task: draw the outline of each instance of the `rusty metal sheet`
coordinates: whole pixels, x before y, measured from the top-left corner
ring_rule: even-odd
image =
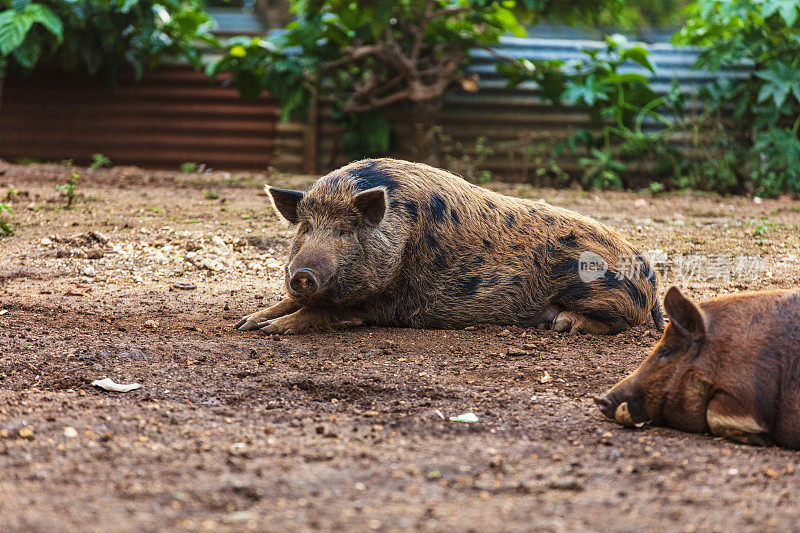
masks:
[[[95,153],[102,153],[116,164],[133,164],[145,167],[178,169],[183,162],[204,163],[214,168],[262,170],[272,164],[279,110],[273,98],[263,98],[255,103],[245,103],[234,88],[212,84],[204,74],[179,65],[169,65],[148,74],[138,83],[126,76],[114,87],[80,77],[67,76],[54,71],[38,73],[31,76],[14,76],[7,79],[0,104],[0,157],[12,161],[22,157],[47,161],[72,159],[79,164],[87,164]]]

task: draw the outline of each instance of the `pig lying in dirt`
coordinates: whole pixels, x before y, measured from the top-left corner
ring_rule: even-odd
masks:
[[[477,323],[551,325],[557,331],[613,334],[645,321],[650,314],[659,328],[664,324],[656,294],[656,275],[642,255],[613,230],[589,218],[561,208],[510,197],[475,186],[452,174],[426,165],[388,159],[356,161],[321,178],[306,192],[268,188],[274,207],[296,230],[285,272],[288,297],[273,306],[246,317],[235,326],[242,330],[261,329],[269,333],[298,333],[352,324],[437,328],[458,328]],[[638,274],[628,277],[611,269],[593,272],[597,277],[586,282],[579,277],[580,254],[587,252],[612,266],[625,263]]]
[[[660,341],[639,368],[595,401],[605,416],[627,426],[638,425],[648,422],[691,432],[707,432],[742,443],[764,445],[772,443],[800,450],[800,291],[772,291],[730,295],[706,300],[697,305],[672,286],[666,295],[664,304],[670,321]]]

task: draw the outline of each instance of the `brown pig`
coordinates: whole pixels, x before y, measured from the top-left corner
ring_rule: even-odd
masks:
[[[660,340],[646,359],[636,370],[595,401],[605,416],[627,426],[640,425],[646,422],[692,432],[707,432],[742,443],[761,445],[776,444],[787,448],[800,449],[800,297],[800,291],[778,290],[730,295],[709,299],[696,304],[684,296],[675,286],[666,293],[664,305],[670,321]]]
[[[653,318],[658,328],[664,324],[656,294],[657,277],[645,258],[615,231],[583,215],[547,204],[505,196],[474,185],[450,173],[425,165],[390,159],[373,159],[356,162],[323,176],[305,192],[268,188],[274,207],[296,230],[285,271],[287,298],[275,305],[244,318],[236,325],[241,330],[262,329],[269,333],[298,333],[352,324],[433,328],[459,328],[478,323],[552,326],[558,332],[614,333]]]

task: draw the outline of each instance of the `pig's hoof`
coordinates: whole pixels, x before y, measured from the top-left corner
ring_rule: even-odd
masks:
[[[289,323],[280,319],[276,319],[260,323],[259,329],[268,334],[292,335],[301,332]]]
[[[234,328],[242,331],[246,331],[259,329],[264,326],[264,321],[258,317],[257,313],[252,315],[248,315],[235,324]]]
[[[566,311],[559,314],[553,321],[552,326],[553,331],[560,332],[567,332],[571,334],[579,332],[579,323],[580,325],[579,317],[569,312]]]

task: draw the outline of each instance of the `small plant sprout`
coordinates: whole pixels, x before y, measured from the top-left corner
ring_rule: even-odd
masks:
[[[186,162],[181,164],[181,171],[185,173],[193,173],[197,171],[198,169],[198,164],[195,162]]]
[[[215,200],[219,199],[219,195],[215,188],[211,187],[210,188],[203,191],[203,195],[205,199],[211,200]]]
[[[56,186],[59,190],[63,191],[66,196],[67,200],[66,209],[70,209],[74,201],[75,197],[75,193],[77,186],[79,176],[76,172],[72,172],[72,176],[69,182],[65,183],[67,184]]]
[[[95,153],[92,157],[92,162],[89,167],[92,170],[97,170],[103,167],[107,167],[111,166],[112,162],[109,158],[104,155],[100,153]]]
[[[767,216],[760,217],[760,221],[756,223],[748,223],[748,226],[754,224],[755,228],[753,232],[753,236],[756,237],[756,240],[759,245],[765,245],[768,241],[766,235],[769,228],[775,226],[776,224],[768,220]]]
[[[0,235],[13,235],[13,230],[8,222],[0,218]],[[14,214],[10,206],[4,203],[0,202],[0,213],[1,215],[4,211],[10,214]]]

